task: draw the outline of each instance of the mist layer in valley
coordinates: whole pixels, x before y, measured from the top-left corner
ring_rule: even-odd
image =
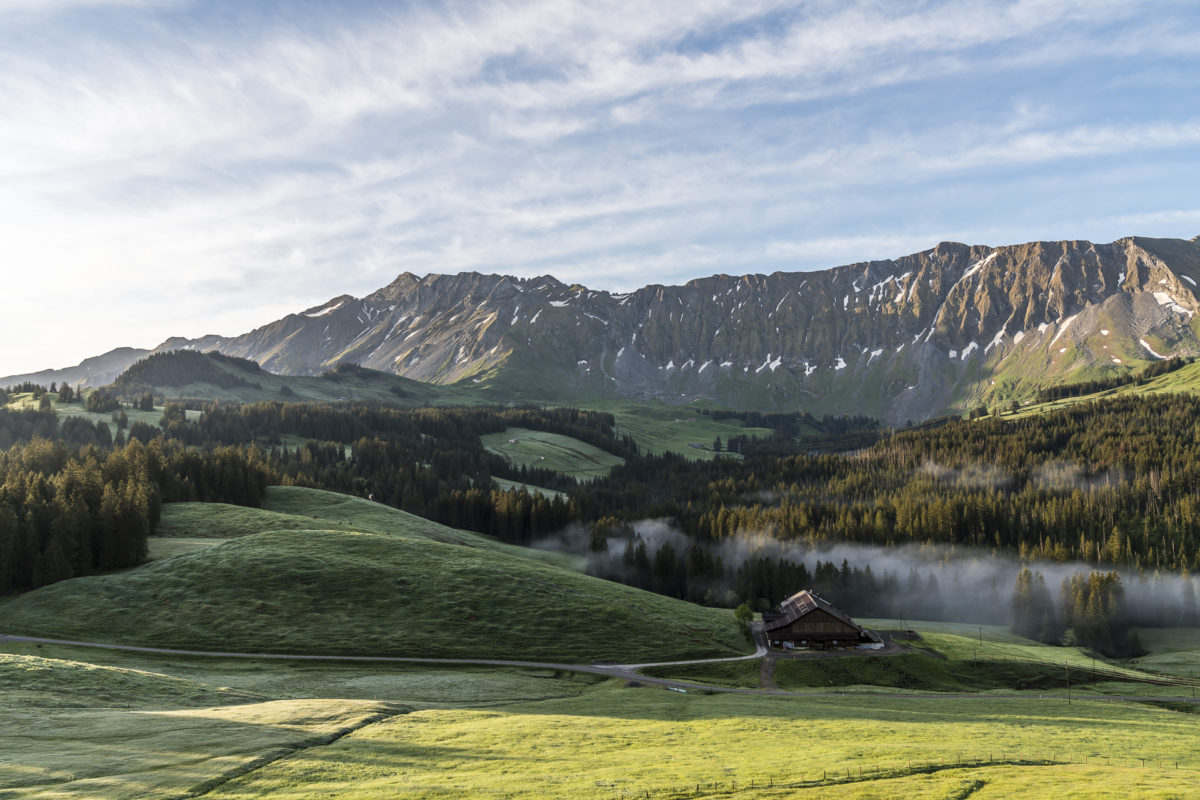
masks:
[[[1154,627],[1194,625],[1199,619],[1196,578],[1176,573],[1153,572],[1079,562],[1023,561],[1010,555],[980,549],[926,545],[879,546],[845,543],[811,547],[801,543],[781,541],[766,534],[743,534],[719,543],[696,543],[666,520],[641,520],[602,539],[578,525],[535,543],[536,547],[586,555],[589,574],[670,593],[673,576],[684,575],[693,598],[707,603],[732,606],[746,601],[757,610],[767,610],[796,590],[811,588],[842,609],[861,616],[895,619],[898,625],[917,619],[1009,625],[1013,617],[1013,595],[1018,575],[1024,567],[1041,574],[1059,613],[1063,611],[1062,587],[1074,576],[1116,571],[1121,578],[1123,613],[1131,624]]]

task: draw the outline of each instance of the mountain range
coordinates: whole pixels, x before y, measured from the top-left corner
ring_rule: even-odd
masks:
[[[473,273],[419,277],[407,273],[365,298],[343,295],[234,337],[170,338],[152,351],[214,351],[255,361],[268,371],[284,375],[316,375],[347,362],[427,382],[473,387],[491,398],[575,402],[585,398],[620,397],[684,403],[698,400],[734,408],[868,414],[895,423],[1027,398],[1046,386],[1128,372],[1165,357],[1199,355],[1200,240],[1128,238],[1105,244],[1066,240],[993,247],[946,242],[907,257],[858,263],[820,271],[706,277],[678,286],[650,285],[626,294],[561,283],[551,276],[528,278]],[[91,385],[103,384],[148,352],[124,348],[64,370],[0,378],[0,386],[29,379]]]

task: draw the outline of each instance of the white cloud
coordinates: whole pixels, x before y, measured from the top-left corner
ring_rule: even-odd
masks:
[[[66,10],[85,8],[161,8],[178,4],[184,0],[0,0],[0,14],[34,14],[43,15],[59,13]]]
[[[1115,63],[1151,64],[1158,47],[1194,64],[1197,26],[1170,15],[1183,5],[1103,2],[926,3],[663,2],[628,11],[627,4],[547,1],[344,13],[317,25],[196,33],[163,21],[139,27],[137,42],[45,25],[61,45],[33,49],[0,33],[0,237],[5,264],[18,264],[21,277],[4,276],[3,311],[23,327],[37,326],[50,302],[67,321],[53,330],[106,329],[107,342],[152,344],[169,334],[234,333],[344,292],[365,293],[405,270],[420,272],[475,268],[524,274],[548,272],[608,289],[724,272],[816,266],[924,249],[942,239],[1020,230],[992,219],[962,220],[955,194],[979,190],[980,176],[1077,165],[1091,159],[1133,164],[1144,156],[1195,150],[1200,129],[1187,104],[1115,118],[1079,108],[1071,94],[1042,87],[1060,69]],[[0,374],[89,356],[99,337],[48,333],[39,346],[0,342]],[[159,4],[55,1],[46,8],[147,15]],[[1117,213],[1085,208],[1080,216],[1097,230]],[[1097,94],[1120,91],[1112,81],[1088,88]],[[0,0],[0,12],[34,6]],[[938,212],[926,220],[912,217],[923,205]]]

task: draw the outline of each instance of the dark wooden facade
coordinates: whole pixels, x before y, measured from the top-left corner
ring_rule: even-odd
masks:
[[[801,591],[781,603],[779,612],[763,614],[765,634],[769,644],[776,647],[854,647],[871,639],[850,617],[812,592]]]

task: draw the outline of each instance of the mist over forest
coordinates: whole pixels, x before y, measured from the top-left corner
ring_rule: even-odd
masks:
[[[842,542],[813,547],[777,539],[765,533],[741,533],[729,540],[701,545],[711,563],[719,563],[721,572],[702,588],[707,601],[732,605],[746,600],[758,611],[774,607],[784,596],[810,587],[850,613],[877,618],[929,619],[987,624],[1012,624],[1013,598],[1018,575],[1025,567],[1042,575],[1059,614],[1063,611],[1061,589],[1073,577],[1098,571],[1119,573],[1125,617],[1131,624],[1155,627],[1173,627],[1197,623],[1197,579],[1189,574],[1110,567],[1078,562],[1026,561],[996,550],[928,544],[885,547]],[[586,554],[589,573],[638,586],[641,579],[637,551],[640,544],[647,555],[650,586],[654,583],[656,553],[675,553],[685,569],[694,542],[667,519],[640,520],[606,538],[602,547],[580,525],[533,543],[536,548]],[[766,565],[767,582],[755,582],[752,573]],[[743,592],[749,586],[764,589],[764,593],[750,597]],[[774,585],[790,577],[795,581],[789,585]]]

